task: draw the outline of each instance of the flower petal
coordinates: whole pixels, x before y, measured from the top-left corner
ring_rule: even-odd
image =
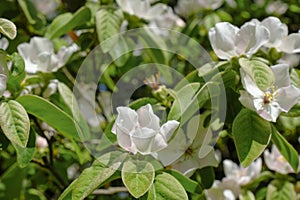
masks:
[[[237,51],[239,55],[245,54],[249,57],[258,51],[259,48],[268,41],[269,37],[269,33],[267,29],[261,25],[260,25],[258,21],[254,20],[251,21],[246,23],[241,27],[241,28],[236,37],[236,43]]]
[[[3,74],[0,74],[0,96],[1,98],[6,89],[7,76]]]
[[[137,149],[135,145],[132,143],[130,135],[117,127],[116,129],[117,135],[117,141],[120,146],[124,149],[134,154],[138,153],[137,152]]]
[[[281,46],[279,47],[281,51],[285,52],[286,53],[300,53],[300,33],[294,33],[289,35],[284,39],[283,40]]]
[[[168,141],[171,137],[176,129],[178,128],[179,124],[179,122],[174,120],[170,120],[172,121],[167,121],[166,123],[162,125],[160,129],[160,133],[162,134],[166,141]]]
[[[235,42],[236,35],[239,30],[237,27],[227,22],[220,22],[222,23],[217,23],[213,29],[212,27],[209,31],[209,38],[213,49],[216,54],[219,58],[227,60],[232,59],[230,58],[238,55],[235,50],[236,47]]]
[[[289,68],[290,68],[289,65],[285,64],[276,64],[278,65],[271,66],[271,70],[273,71],[275,80],[275,86],[279,88],[284,87],[286,87],[290,85],[290,81]]]
[[[289,85],[291,86],[281,88],[277,90],[278,94],[278,95],[276,98],[276,100],[280,106],[283,110],[284,112],[288,112],[295,104],[299,102],[300,98],[300,89],[292,85]]]
[[[129,135],[133,136],[131,138],[133,145],[134,143],[136,147],[138,152],[139,152],[143,155],[151,154],[152,153],[151,149],[152,150],[153,143],[155,142],[155,137],[157,133],[155,130],[147,128],[141,128],[143,129],[139,129],[132,131],[133,132]]]
[[[256,110],[254,106],[252,97],[250,96],[248,92],[244,91],[240,91],[240,95],[239,100],[244,107],[245,105],[245,107],[254,111]]]
[[[270,37],[268,41],[264,46],[269,47],[278,47],[281,45],[282,39],[286,37],[288,34],[288,30],[287,25],[283,23],[276,17],[271,16],[264,19],[261,23],[265,28],[267,28],[270,34]]]
[[[115,122],[115,124],[112,129],[112,132],[116,134],[116,125],[120,127],[122,127],[123,130],[124,128],[127,132],[128,133],[137,126],[138,126],[138,117],[137,113],[133,110],[127,107],[117,107],[118,116]]]
[[[141,127],[146,127],[155,130],[159,130],[160,126],[159,123],[160,119],[154,114],[152,108],[150,104],[146,104],[148,105],[143,106],[136,111],[136,112],[138,116],[138,121]]]
[[[257,110],[257,113],[263,118],[268,121],[276,122],[277,119],[279,115],[282,110],[282,109],[278,103],[273,101],[274,102],[272,102],[268,104],[263,105],[263,108],[259,110]]]
[[[189,145],[187,142],[187,139],[182,129],[179,129],[176,134],[174,138],[173,138],[165,149],[163,149],[156,154],[158,154],[157,158],[162,162],[164,166],[170,165],[171,164],[184,154]]]
[[[241,78],[243,86],[249,94],[251,94],[253,97],[258,98],[263,98],[264,94],[257,86],[253,80],[252,80],[250,76],[245,73],[244,70],[240,69]]]

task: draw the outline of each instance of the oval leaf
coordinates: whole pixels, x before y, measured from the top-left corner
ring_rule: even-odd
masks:
[[[47,37],[51,39],[58,37],[66,33],[72,29],[76,28],[76,27],[86,23],[86,22],[90,20],[91,16],[90,9],[87,8],[87,7],[83,7],[81,8],[73,14],[69,13],[65,13],[56,17],[53,21],[49,26],[45,35]]]
[[[136,198],[138,198],[144,195],[150,188],[154,180],[154,176],[155,174],[153,166],[149,162],[137,161],[127,161],[123,164],[122,173],[122,179],[124,184],[129,191],[131,195],[135,197]]]
[[[0,33],[4,34],[6,36],[10,39],[14,39],[15,38],[17,34],[17,30],[15,24],[9,20],[2,18],[0,18]]]
[[[26,111],[22,106],[22,105],[17,102],[13,100],[9,100],[11,101],[2,103],[0,107],[0,125],[3,131],[6,136],[11,142],[24,148],[26,147],[28,141],[30,128],[30,123],[29,118]]]
[[[266,200],[295,200],[298,198],[294,189],[294,185],[292,183],[285,181],[287,182],[283,182],[276,180],[272,182],[268,185],[267,194]]]
[[[62,134],[67,137],[71,139],[75,139],[80,140],[78,139],[83,138],[82,133],[78,124],[67,114],[56,106],[50,102],[38,96],[34,95],[25,95],[20,97],[16,100],[21,104],[22,104],[27,111],[29,113],[40,119],[48,124]]]
[[[73,191],[72,192],[72,199],[83,199],[89,195],[109,178],[118,170],[120,165],[124,158],[125,153],[124,155],[119,152],[111,152],[102,156],[95,161],[92,166],[84,170],[79,177],[72,187],[74,187]],[[68,188],[65,190],[68,191]]]
[[[188,198],[187,194],[185,190],[178,180],[171,175],[163,172],[163,173],[155,177],[154,187],[155,189],[155,194],[156,200],[163,200],[167,199],[178,200],[188,200]]]
[[[299,159],[297,151],[294,148],[276,129],[273,125],[272,128],[272,141],[276,146],[279,151],[283,156],[289,163],[291,165],[295,172],[297,172],[298,171]]]
[[[241,58],[240,60],[239,58],[239,65],[240,63],[242,69],[251,77],[259,88],[263,91],[265,91],[272,87],[274,83],[274,75],[272,71],[269,66],[262,62],[258,60],[249,60],[245,58]]]
[[[20,168],[23,168],[27,166],[33,158],[35,153],[36,147],[35,149],[36,143],[36,134],[31,128],[27,146],[24,148],[19,146],[15,144],[13,144],[13,145],[16,150],[17,156],[17,162]]]
[[[238,155],[240,161],[243,167],[246,167],[258,157],[264,150],[267,146],[270,140],[271,136],[271,128],[270,123],[264,120],[253,111],[247,109],[243,109],[236,117],[233,123],[232,133],[233,133],[234,140]]]

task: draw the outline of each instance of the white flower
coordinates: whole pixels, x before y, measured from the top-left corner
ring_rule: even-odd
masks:
[[[258,158],[256,161],[252,162],[249,166],[245,168],[241,166],[239,167],[237,164],[230,160],[224,160],[223,162],[224,172],[226,177],[223,179],[228,179],[233,180],[240,186],[248,184],[248,183],[259,175],[261,171],[262,167],[262,162],[261,158]]]
[[[182,16],[187,16],[195,13],[201,10],[206,9],[216,10],[218,8],[223,4],[224,0],[180,0],[176,2],[178,3],[177,4],[175,8],[176,13],[177,13]]]
[[[7,76],[3,74],[0,74],[0,97],[2,97],[6,89]]]
[[[23,58],[25,63],[25,69],[27,73],[35,73],[39,71],[47,73],[56,71],[64,65],[68,60],[74,52],[78,50],[78,45],[74,44],[68,47],[64,47],[60,48],[56,55],[54,51],[53,44],[49,39],[45,38],[37,37],[33,37],[30,41],[30,43],[24,43],[20,44],[17,48],[19,53]]]
[[[58,1],[56,0],[33,0],[34,5],[35,5],[37,10],[41,12],[45,15],[50,19],[54,18],[57,14],[57,9],[59,5]]]
[[[57,79],[53,79],[53,81],[52,79],[43,93],[43,97],[46,98],[48,98],[52,95],[57,92],[58,85],[59,81]]]
[[[156,33],[160,35],[168,36],[168,29],[172,29],[175,25],[179,27],[183,27],[185,24],[185,22],[183,20],[173,13],[173,10],[169,7],[168,7],[165,12],[156,18],[150,21],[149,25],[148,26]],[[164,32],[161,28],[165,29],[165,31]],[[154,29],[152,28],[157,28],[156,27],[160,29]]]
[[[179,122],[172,120],[167,122],[160,127],[159,120],[158,116],[155,115],[150,104],[143,106],[136,111],[135,111],[127,107],[117,107],[118,115],[114,125],[112,129],[112,132],[117,135],[117,140],[119,145],[124,149],[134,154],[139,153],[146,155],[154,153],[163,149],[169,145],[167,143],[170,138],[179,125]]]
[[[280,153],[274,144],[272,147],[271,152],[267,150],[264,151],[264,159],[266,164],[269,169],[273,170],[282,174],[294,173],[294,171],[293,169],[287,161]],[[299,169],[298,171],[300,171],[300,169]],[[300,168],[300,165],[299,167]]]
[[[142,18],[146,20],[151,20],[158,17],[165,12],[165,11],[168,7],[167,5],[163,4],[156,4],[153,6],[151,6],[151,2],[148,0],[116,0],[117,4],[119,5],[122,10],[130,14],[130,15],[134,15],[140,18]]]
[[[263,91],[257,87],[257,86],[250,76],[248,75],[241,69],[241,77],[243,86],[246,91],[240,91],[241,95],[239,99],[242,104],[246,107],[257,112],[260,116],[266,120],[270,121],[275,122],[281,112],[288,112],[300,99],[300,89],[290,84],[289,70],[289,66],[285,64],[279,64],[271,67],[274,74],[275,80],[274,86],[266,91]]]
[[[6,50],[9,44],[9,41],[5,38],[4,37],[0,39],[0,49]]]
[[[270,36],[269,40],[264,46],[268,47],[272,47],[276,48],[280,51],[291,54],[292,53],[299,53],[300,51],[300,33],[295,33],[288,35],[288,29],[286,25],[287,24],[282,23],[278,18],[274,17],[268,17],[261,22],[261,25],[268,29]]]
[[[300,55],[298,54],[287,54],[285,53],[278,61],[278,63],[283,64],[287,64],[291,67],[296,67],[300,65]]]
[[[224,180],[223,178],[222,182],[218,180],[215,180],[213,186],[209,189],[205,191],[207,200],[234,200],[238,197],[241,192],[241,190],[240,186],[236,184],[237,183],[233,180]]]
[[[199,117],[200,116],[196,116],[190,120],[187,127],[186,135],[182,129],[179,129],[176,135],[170,142],[168,147],[157,153],[157,158],[162,162],[164,166],[171,165],[171,167],[181,172],[187,176],[191,176],[195,170],[208,166],[217,166],[218,162],[215,154],[214,149],[210,144],[212,137],[212,132],[211,128],[204,128],[203,125],[199,123]],[[201,123],[205,120],[200,120]]]
[[[289,5],[280,1],[270,1],[266,7],[266,11],[269,15],[270,14],[274,13],[278,15],[283,15],[287,10],[289,6]]]
[[[229,60],[233,57],[239,56],[241,55],[245,55],[249,57],[255,53],[256,53],[259,48],[268,41],[269,37],[269,33],[266,28],[259,24],[257,20],[252,20],[252,21],[245,23],[240,29],[237,27],[227,22],[221,22],[216,24],[215,27],[211,28],[209,32],[209,38],[213,49],[217,56],[222,59]]]
[[[36,146],[39,148],[44,148],[48,147],[48,143],[46,139],[45,138],[38,135],[36,135]]]

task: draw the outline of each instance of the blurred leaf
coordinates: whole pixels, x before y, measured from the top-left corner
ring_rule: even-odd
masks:
[[[2,18],[0,18],[0,33],[1,33],[6,36],[10,39],[12,40],[16,37],[17,33],[17,29],[14,23],[9,20]]]
[[[204,191],[203,190],[197,182],[185,176],[181,173],[175,170],[166,170],[165,172],[169,173],[170,174],[178,180],[187,192],[200,194]]]
[[[44,30],[46,24],[46,20],[44,16],[39,14],[37,10],[32,1],[28,0],[18,0],[18,3],[24,13],[25,16],[29,23],[30,24],[33,26],[32,31],[36,33],[41,34],[45,31]],[[26,20],[25,21],[26,23]]]
[[[149,162],[145,162],[137,160],[129,160],[124,163],[122,169],[122,179],[124,184],[129,191],[129,192],[133,197],[138,198],[144,195],[150,188],[154,180],[154,176],[155,174],[154,169],[151,163]]]
[[[133,109],[134,110],[136,110],[143,106],[147,104],[149,104],[153,105],[157,103],[157,100],[153,98],[147,97],[143,97],[145,98],[140,98],[130,103],[129,107]]]
[[[3,102],[0,106],[0,125],[3,131],[6,136],[11,142],[24,148],[26,147],[28,141],[30,128],[30,122],[26,111],[21,104],[13,100],[11,100],[6,103],[7,102]]]
[[[187,194],[185,190],[178,180],[170,174],[163,172],[162,173],[156,176],[155,179],[154,185],[155,193],[155,198],[153,199],[149,198],[152,200],[163,200],[167,199],[178,200],[188,200],[188,198]]]
[[[298,153],[294,148],[277,130],[273,125],[272,127],[272,141],[276,146],[279,151],[283,156],[289,163],[297,174],[298,171],[299,159],[298,155],[299,157]]]
[[[6,171],[2,173],[0,179],[0,183],[2,183],[5,185],[4,194],[1,194],[1,199],[13,200],[14,199],[20,199],[23,187],[24,180],[26,176],[28,169],[29,168],[19,168],[16,162],[15,164],[11,165]]]
[[[242,69],[251,77],[259,88],[263,91],[265,91],[272,87],[274,83],[274,75],[272,71],[269,66],[262,62],[257,60],[249,60],[245,58],[240,58],[239,60],[239,64],[240,64]]]
[[[266,200],[296,200],[297,198],[296,193],[294,189],[294,185],[292,183],[285,181],[273,180],[268,186]]]
[[[36,148],[36,133],[32,130],[34,129],[30,129],[30,133],[27,145],[25,148],[23,147],[18,146],[17,144],[13,144],[14,148],[16,149],[17,157],[17,162],[20,168],[23,168],[27,166],[30,162],[34,156]]]
[[[25,64],[23,59],[18,53],[14,53],[11,55],[12,61],[11,72],[9,77],[8,79],[7,86],[9,90],[12,90],[12,92],[17,91],[18,91],[19,88],[21,83],[24,79],[26,75],[25,68]]]
[[[115,64],[119,67],[123,66],[126,63],[130,56],[129,52],[129,48],[127,44],[127,42],[124,37],[120,36],[119,35],[118,40],[115,45],[114,45],[112,49],[109,50],[109,54],[110,54]]]
[[[201,181],[201,182],[203,185],[205,189],[207,189],[211,188],[213,184],[215,179],[215,175],[213,167],[206,167],[202,168],[198,170],[197,169],[197,174],[200,175]]]
[[[50,102],[46,100],[41,97],[34,95],[25,95],[20,97],[16,100],[21,104],[22,104],[27,111],[29,113],[40,119],[48,124],[66,137],[73,139],[80,140],[81,137],[82,139],[82,133],[78,124],[67,114],[56,106]]]
[[[68,186],[70,187],[74,187],[73,191],[72,192],[72,199],[83,199],[93,192],[96,189],[115,173],[119,168],[124,158],[124,154],[122,154],[119,152],[110,152],[100,157],[94,162],[92,166],[84,170],[78,178],[74,185]],[[68,188],[65,190],[69,190]]]
[[[101,43],[101,49],[102,47],[103,52],[105,53],[112,49],[115,46],[119,39],[116,35],[120,33],[120,29],[123,19],[123,14],[121,10],[104,9],[100,9],[96,14],[96,29],[99,43]],[[103,44],[102,42],[106,41]],[[107,39],[112,38],[109,40]],[[112,37],[112,36],[114,36],[116,37]]]
[[[78,104],[72,92],[69,87],[67,87],[64,83],[60,82],[58,84],[58,90],[64,102],[68,107],[73,115],[73,116],[78,123],[81,129],[83,134],[81,139],[84,140],[86,140],[90,138],[90,134],[88,125],[86,121],[83,117],[78,106]]]
[[[266,121],[259,116],[258,116],[256,112],[247,109],[243,109],[236,117],[233,123],[232,132],[239,159],[243,167],[246,167],[252,163],[256,158],[260,156],[267,146],[271,138],[271,128],[270,123]]]
[[[81,7],[80,9],[76,11],[77,12],[73,14],[71,13],[65,13],[58,16],[57,16],[49,26],[45,35],[45,37],[52,39],[61,36],[71,30],[79,26],[84,24],[90,20],[91,16],[90,9],[86,7]]]
[[[247,191],[243,192],[243,193],[239,195],[239,199],[242,200],[255,200],[255,198],[254,194],[250,191]]]

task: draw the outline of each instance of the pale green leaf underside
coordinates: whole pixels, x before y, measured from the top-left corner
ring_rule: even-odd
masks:
[[[10,39],[14,39],[16,37],[17,33],[17,29],[14,23],[9,20],[2,18],[0,18],[0,33],[1,33],[6,36]]]
[[[7,138],[13,143],[20,146],[21,147],[26,147],[28,141],[30,128],[30,123],[29,118],[26,111],[21,104],[13,100],[10,100],[10,101],[2,103],[0,107],[0,124],[3,131]]]

